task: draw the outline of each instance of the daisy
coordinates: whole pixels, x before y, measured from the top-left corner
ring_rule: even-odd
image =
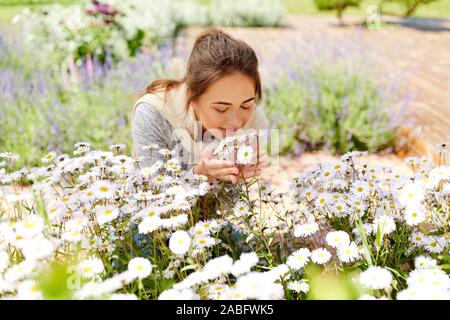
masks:
[[[112,144],[114,145],[110,145],[109,148],[110,150],[118,152],[122,152],[126,149],[126,145],[122,144]]]
[[[91,278],[96,275],[102,273],[104,270],[104,266],[102,261],[98,258],[90,258],[88,259],[83,261],[78,264],[77,267],[79,274],[84,278]]]
[[[16,233],[22,237],[25,238],[32,238],[42,232],[44,227],[44,222],[42,218],[40,216],[36,215],[30,215],[16,225]]]
[[[144,167],[140,169],[140,174],[146,178],[148,178],[154,174],[158,171],[158,169],[154,167]]]
[[[414,226],[419,224],[425,221],[425,216],[426,218],[425,212],[423,206],[418,206],[416,207],[407,207],[405,213],[404,217],[406,222],[409,226]]]
[[[341,201],[336,201],[332,207],[332,210],[335,216],[337,217],[341,217],[345,216],[348,212],[348,208],[346,203]]]
[[[307,237],[316,233],[319,229],[319,225],[315,222],[309,222],[311,223],[303,224],[295,226],[294,232],[294,236],[297,237]]]
[[[54,251],[54,247],[51,241],[46,239],[42,237],[27,240],[23,243],[22,252],[27,259],[42,259],[48,257],[52,255]]]
[[[242,253],[239,259],[240,260],[235,261],[232,267],[231,273],[236,277],[242,274],[244,274],[250,272],[251,268],[257,264],[259,260],[259,258],[255,252],[252,252],[248,253]]]
[[[45,156],[41,159],[42,162],[47,163],[54,161],[55,161],[55,159],[57,155],[57,153],[53,151],[50,152]]]
[[[248,164],[252,163],[253,158],[254,154],[253,148],[250,146],[242,146],[238,149],[237,158],[237,163],[242,164]]]
[[[302,248],[292,253],[287,260],[286,264],[292,269],[295,270],[299,270],[305,266],[309,260],[311,254],[309,250],[306,248]]]
[[[149,218],[160,217],[161,215],[161,209],[157,206],[153,206],[153,205],[140,210],[136,215],[136,217],[145,218]]]
[[[115,206],[111,205],[106,205],[108,206],[101,206],[97,207],[96,213],[97,215],[97,222],[101,225],[112,221],[118,217],[119,213],[119,208]]]
[[[208,236],[204,236],[200,237],[196,237],[194,240],[194,247],[202,249],[205,248],[210,247],[215,245],[215,239]]]
[[[14,161],[18,160],[20,157],[17,155],[11,152],[2,152],[4,153],[0,153],[0,158],[3,158],[7,160]]]
[[[348,234],[344,231],[331,231],[333,232],[329,232],[326,236],[326,241],[331,247],[338,248],[342,246],[348,246],[350,242],[350,238]]]
[[[393,279],[392,274],[387,269],[376,266],[371,266],[365,271],[360,274],[359,280],[362,285],[371,289],[385,289],[389,288]]]
[[[401,189],[398,199],[399,201],[403,206],[410,206],[419,205],[424,199],[424,191],[420,184],[416,183],[410,183],[406,185]]]
[[[419,246],[423,246],[425,243],[425,237],[423,233],[419,232],[413,232],[411,236],[411,240],[415,245]]]
[[[312,251],[311,255],[311,259],[314,263],[319,264],[323,264],[327,263],[330,259],[331,257],[331,253],[327,250],[324,248],[319,248]]]
[[[437,263],[437,261],[429,257],[425,256],[419,256],[415,258],[414,263],[416,269],[427,269],[436,267]]]
[[[34,269],[36,267],[36,263],[35,260],[25,260],[17,264],[13,265],[12,267],[5,272],[4,277],[5,280],[11,283],[14,283],[24,278],[30,274]]]
[[[288,284],[288,289],[289,289],[295,292],[300,293],[300,292],[307,293],[309,290],[309,286],[306,282],[302,281],[293,281]]]
[[[132,277],[142,279],[146,278],[151,274],[152,270],[152,266],[151,262],[147,259],[140,257],[136,257],[129,261],[128,266],[128,271],[131,275]]]
[[[158,151],[159,154],[164,156],[166,157],[170,157],[171,155],[175,155],[173,154],[176,152],[169,149],[163,148]]]
[[[159,149],[159,145],[154,143],[147,145],[142,147],[143,152],[144,151],[148,151],[152,150]]]
[[[144,218],[140,224],[138,226],[139,233],[146,234],[150,233],[158,229],[162,224],[162,220],[158,217],[160,216],[156,216],[154,217],[148,217]]]
[[[326,206],[327,205],[332,205],[330,204],[334,201],[332,197],[329,193],[323,192],[325,193],[322,193],[318,194],[316,199],[314,202],[315,206],[319,208],[322,208]]]
[[[82,237],[81,233],[79,231],[75,230],[73,231],[69,231],[62,234],[61,239],[70,242],[76,242],[81,241]]]
[[[182,255],[186,253],[189,249],[191,244],[191,239],[189,235],[186,231],[181,230],[177,230],[179,231],[174,232],[171,237],[169,241],[169,247],[172,252],[177,255]]]
[[[352,262],[358,258],[360,253],[357,246],[354,242],[350,242],[352,243],[338,247],[337,253],[340,260],[343,262],[347,263]]]
[[[440,253],[446,249],[447,245],[447,241],[445,237],[435,236],[429,236],[425,238],[425,250],[432,253]]]
[[[363,199],[368,197],[370,193],[371,189],[371,188],[367,182],[363,181],[355,181],[350,189],[351,194],[357,198],[359,199]]]
[[[437,183],[443,180],[446,180],[450,179],[450,167],[446,166],[438,166],[430,171],[429,174],[429,179]]]
[[[17,298],[21,300],[42,300],[43,298],[43,294],[37,282],[32,280],[26,280],[18,284],[17,289]]]
[[[250,214],[250,210],[247,204],[243,201],[238,201],[234,207],[233,211],[236,217],[244,217]]]
[[[112,198],[116,189],[114,185],[110,182],[106,180],[99,180],[95,182],[94,182],[93,186],[90,188],[91,190],[94,194],[96,198],[101,199],[108,199]]]

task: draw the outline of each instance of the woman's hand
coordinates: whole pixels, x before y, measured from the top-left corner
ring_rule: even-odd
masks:
[[[202,158],[200,162],[193,167],[193,174],[205,175],[209,181],[216,179],[222,180],[231,181],[233,184],[237,182],[239,171],[237,167],[233,162],[221,160],[211,159],[213,149],[208,146],[202,154]]]
[[[257,163],[249,165],[243,165],[240,170],[238,178],[241,180],[243,179],[247,180],[252,178],[261,174],[261,170],[269,166],[269,159],[266,153],[263,153],[259,155],[259,159]]]

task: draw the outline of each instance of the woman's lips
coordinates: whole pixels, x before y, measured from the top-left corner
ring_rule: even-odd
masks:
[[[231,136],[236,134],[237,133],[237,129],[232,129],[228,128],[224,129],[226,128],[221,128],[221,129],[225,134],[227,136]]]

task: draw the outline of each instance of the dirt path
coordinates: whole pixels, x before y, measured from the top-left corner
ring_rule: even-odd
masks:
[[[356,48],[361,50],[363,55],[368,56],[368,63],[374,63],[376,68],[394,76],[399,76],[400,81],[398,91],[407,92],[413,102],[404,117],[412,120],[412,129],[419,140],[423,141],[427,150],[417,150],[417,153],[430,155],[431,150],[435,144],[445,141],[450,140],[450,20],[429,20],[408,23],[409,27],[393,25],[401,20],[393,18],[384,19],[392,23],[378,30],[368,30],[357,25],[358,19],[346,18],[349,23],[346,27],[337,27],[335,18],[331,16],[318,16],[312,17],[289,16],[287,28],[221,28],[225,31],[249,43],[256,51],[260,59],[261,64],[272,63],[272,55],[278,51],[289,42],[307,40],[319,36],[321,43],[328,41],[339,45],[345,39],[347,44],[352,41],[358,42]],[[182,31],[179,44],[184,50],[188,50],[193,44],[193,40],[203,28],[192,27]]]

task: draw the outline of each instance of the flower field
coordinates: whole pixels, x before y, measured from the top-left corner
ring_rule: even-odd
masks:
[[[289,21],[284,3],[301,11],[300,2],[285,0],[249,0],[231,1],[209,0],[63,0],[27,0],[31,5],[3,25],[0,3],[0,300],[326,300],[450,300],[450,143],[448,133],[448,90],[444,89],[448,73],[444,52],[447,35],[421,31],[405,33],[401,26],[370,31],[363,25],[320,28],[330,17],[296,17]],[[240,180],[235,184],[184,171],[174,151],[154,144],[144,147],[144,151],[158,153],[165,159],[143,168],[139,158],[131,156],[131,106],[153,80],[182,78],[194,36],[207,26],[221,26],[256,49],[263,88],[261,105],[269,120],[275,144],[269,144],[274,180],[263,176]],[[235,161],[238,168],[256,161],[259,152],[252,143],[255,133],[224,138],[211,154],[217,159]],[[399,151],[409,143],[399,138],[399,130],[421,131],[435,146],[432,154],[416,152],[399,158]],[[405,166],[380,166],[378,160],[388,155]],[[432,46],[437,50],[410,49],[419,32],[424,48]],[[304,159],[317,159],[312,166],[294,166]],[[7,0],[13,6],[22,4],[21,0]],[[409,115],[420,114],[418,125]],[[327,152],[326,160],[313,152]],[[432,59],[436,64],[427,70]]]
[[[277,193],[267,181],[256,178],[235,184],[224,182],[208,183],[203,177],[181,171],[178,159],[172,158],[170,150],[150,146],[165,156],[166,160],[141,169],[138,160],[123,154],[124,145],[112,145],[110,151],[92,150],[88,142],[76,143],[75,157],[51,153],[41,158],[45,165],[28,169],[12,170],[16,155],[7,152],[0,154],[3,159],[0,180],[2,184],[14,186],[26,180],[34,181],[31,190],[11,192],[3,195],[13,210],[2,211],[0,268],[1,274],[0,290],[2,298],[45,299],[291,299],[321,298],[315,287],[318,274],[345,278],[346,293],[342,298],[365,299],[448,299],[450,280],[448,275],[450,167],[443,165],[433,167],[429,158],[410,158],[406,160],[415,172],[410,175],[402,175],[384,167],[358,165],[358,159],[364,156],[364,152],[349,152],[334,163],[323,163],[291,181],[291,192]],[[239,144],[237,163],[246,163],[254,152],[242,136],[235,136]],[[445,144],[439,151],[443,164],[449,154]],[[220,151],[229,149],[230,139],[218,146]]]

